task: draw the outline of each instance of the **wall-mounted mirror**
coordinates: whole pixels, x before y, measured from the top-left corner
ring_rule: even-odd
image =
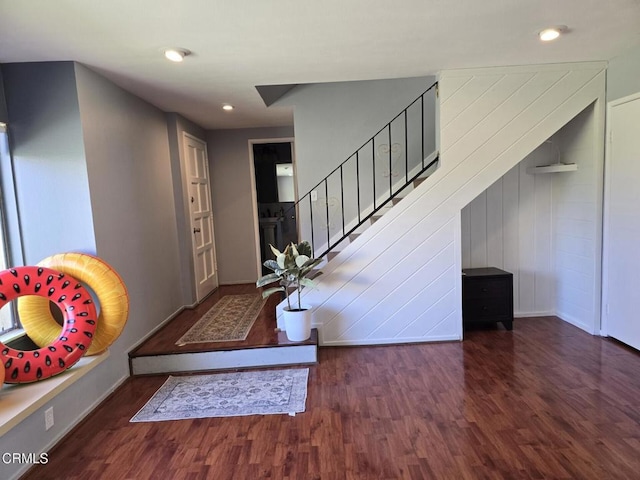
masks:
[[[295,197],[294,184],[293,167],[293,163],[286,163],[284,164],[276,164],[276,170],[278,194],[278,202],[295,202]]]

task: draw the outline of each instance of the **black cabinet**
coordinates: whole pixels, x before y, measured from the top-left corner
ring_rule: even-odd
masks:
[[[464,326],[497,322],[502,322],[507,330],[512,330],[513,318],[513,274],[493,267],[484,268],[464,269],[462,278],[463,320]]]

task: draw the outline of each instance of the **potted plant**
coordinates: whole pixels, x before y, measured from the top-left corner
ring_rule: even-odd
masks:
[[[268,288],[261,294],[265,298],[277,292],[284,292],[288,304],[284,309],[285,328],[288,339],[292,341],[303,341],[309,339],[311,332],[311,314],[310,307],[301,304],[301,291],[303,287],[315,287],[315,282],[308,277],[314,267],[321,263],[321,259],[312,259],[312,249],[308,241],[303,241],[297,245],[293,242],[287,246],[283,252],[270,245],[272,251],[277,258],[273,260],[267,260],[263,265],[274,272],[261,277],[256,283],[257,288],[278,282],[280,286]],[[292,289],[297,293],[297,306],[292,307],[291,299]]]

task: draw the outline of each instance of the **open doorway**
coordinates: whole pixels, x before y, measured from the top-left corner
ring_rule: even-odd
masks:
[[[285,141],[271,140],[267,142],[252,142],[251,146],[255,181],[257,217],[260,251],[260,263],[263,274],[270,272],[262,266],[265,260],[274,258],[268,245],[272,245],[281,250],[289,243],[298,241],[298,235],[295,204],[297,198],[293,146],[293,142],[289,140]]]

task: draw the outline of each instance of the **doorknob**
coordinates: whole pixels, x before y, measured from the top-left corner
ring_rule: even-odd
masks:
[[[199,228],[193,228],[193,232],[194,234],[202,232],[201,231],[201,229]]]

